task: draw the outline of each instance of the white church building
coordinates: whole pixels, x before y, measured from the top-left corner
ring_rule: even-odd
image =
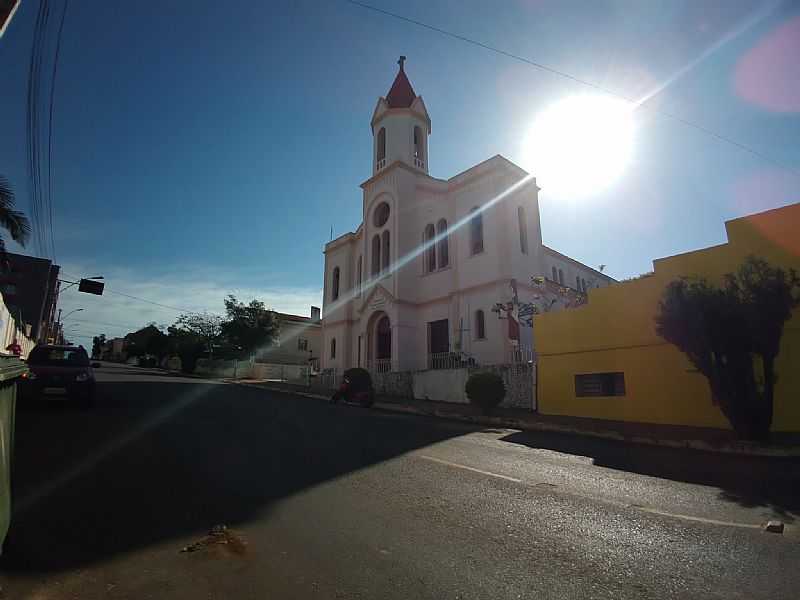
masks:
[[[387,95],[378,99],[371,120],[373,145],[371,177],[362,183],[363,218],[355,232],[347,233],[325,244],[325,273],[322,330],[322,368],[364,367],[380,371],[407,371],[447,366],[454,360],[480,364],[502,364],[518,349],[532,347],[531,328],[519,326],[495,308],[498,303],[529,302],[542,290],[530,281],[534,275],[579,292],[611,283],[615,280],[542,244],[542,239],[536,179],[499,154],[446,180],[429,176],[428,138],[431,132],[431,120],[422,97],[416,95],[405,73],[402,56],[399,71]]]

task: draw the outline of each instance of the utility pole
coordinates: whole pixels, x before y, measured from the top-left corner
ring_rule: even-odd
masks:
[[[62,308],[58,308],[58,317],[56,323],[56,330],[59,337],[58,343],[63,344],[64,342],[63,330],[62,317]],[[64,319],[65,319],[76,312],[83,311],[83,308],[77,308],[64,315]]]

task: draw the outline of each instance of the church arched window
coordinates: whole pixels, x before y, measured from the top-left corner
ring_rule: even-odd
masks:
[[[338,266],[333,269],[332,278],[332,290],[331,297],[333,301],[337,300],[339,296],[340,278],[340,269]]]
[[[416,167],[423,168],[424,166],[424,140],[422,128],[416,125],[413,131],[414,153],[414,162]]]
[[[475,312],[475,338],[481,340],[486,338],[485,323],[485,316],[484,311],[480,309]]]
[[[361,254],[358,258],[357,267],[357,277],[358,295],[361,296],[362,292],[363,268],[363,260]]]
[[[381,266],[384,271],[388,270],[390,261],[390,234],[388,230],[384,230],[382,236],[382,261]]]
[[[371,259],[371,274],[373,277],[379,275],[381,267],[381,242],[379,234],[375,234],[372,240],[372,246],[371,250],[372,254]]]
[[[483,226],[482,212],[478,206],[472,209],[473,216],[470,220],[470,252],[472,255],[480,253],[484,251]]]
[[[385,166],[386,152],[386,133],[385,128],[381,127],[379,131],[377,136],[376,161],[377,170],[381,169]]]
[[[444,219],[440,219],[437,224],[437,235],[439,239],[437,243],[438,249],[438,268],[443,268],[449,265],[449,237],[447,231],[447,221]]]
[[[423,235],[424,252],[423,252],[425,272],[431,272],[436,270],[436,246],[434,242],[435,234],[435,229],[433,224],[428,224],[425,229]]]

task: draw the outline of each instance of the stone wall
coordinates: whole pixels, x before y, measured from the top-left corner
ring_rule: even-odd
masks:
[[[503,378],[506,389],[506,396],[501,406],[535,410],[535,392],[536,366],[528,364],[507,364],[505,365],[494,365],[471,369],[471,372],[485,371],[497,373]]]
[[[506,396],[501,406],[533,410],[535,406],[535,366],[523,364],[508,364],[477,367],[473,368],[429,370],[411,372],[414,398],[455,403],[468,403],[469,401],[465,393],[466,382],[471,374],[479,372],[492,372],[498,374],[503,379],[506,390]]]
[[[309,366],[299,365],[269,364],[263,363],[255,363],[250,366],[246,374],[243,372],[239,377],[250,377],[256,379],[260,379],[284,381],[299,383],[308,383],[309,371]]]
[[[377,373],[372,375],[374,388],[377,395],[383,395],[401,398],[414,398],[413,372],[407,371],[397,372]]]

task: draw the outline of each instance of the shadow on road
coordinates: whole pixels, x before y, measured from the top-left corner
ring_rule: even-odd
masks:
[[[174,538],[177,552],[181,543],[176,539],[204,532],[216,524],[235,526],[256,517],[276,501],[305,488],[471,430],[433,421],[425,427],[373,411],[343,407],[242,387],[166,378],[150,382],[99,383],[97,408],[86,412],[67,407],[40,407],[18,411],[14,473],[15,512],[2,559],[3,570],[35,572],[71,569]]]
[[[503,437],[502,441],[593,458],[594,465],[666,479],[721,488],[719,498],[748,507],[766,507],[783,516],[786,523],[796,520],[791,513],[800,513],[800,461],[794,458],[783,458],[740,456],[683,449],[631,444],[616,441],[554,433],[517,432]]]

